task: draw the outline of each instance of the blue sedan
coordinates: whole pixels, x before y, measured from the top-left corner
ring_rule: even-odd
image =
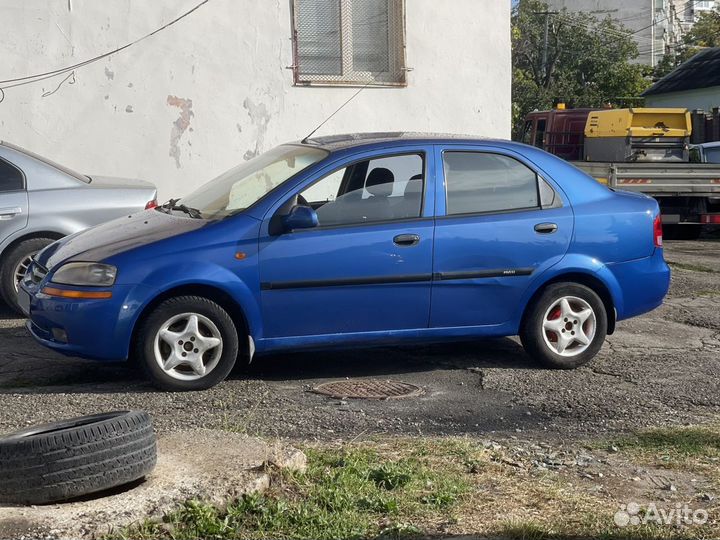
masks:
[[[663,258],[661,222],[657,202],[646,196],[609,190],[567,163],[540,150],[511,142],[429,135],[384,133],[323,137],[280,146],[219,176],[188,196],[57,241],[37,255],[21,284],[20,303],[29,315],[29,330],[41,344],[63,353],[106,361],[138,360],[157,387],[169,390],[202,390],[223,381],[239,358],[250,362],[255,354],[309,348],[450,340],[519,335],[527,352],[548,367],[570,369],[592,360],[618,322],[659,307],[669,287],[670,271]]]

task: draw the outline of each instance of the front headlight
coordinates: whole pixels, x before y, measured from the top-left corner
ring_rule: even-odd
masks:
[[[51,280],[54,283],[70,285],[87,286],[110,286],[114,284],[118,270],[114,266],[100,263],[88,262],[72,262],[64,265],[57,271],[54,274]]]

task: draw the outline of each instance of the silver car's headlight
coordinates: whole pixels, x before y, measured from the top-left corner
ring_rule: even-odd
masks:
[[[71,262],[62,266],[54,274],[51,281],[60,284],[84,286],[110,286],[114,284],[117,273],[116,267],[106,264],[91,262]]]

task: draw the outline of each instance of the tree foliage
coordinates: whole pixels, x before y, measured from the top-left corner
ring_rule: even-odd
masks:
[[[524,0],[514,7],[512,25],[513,62],[513,121],[516,134],[521,127],[526,114],[535,109],[547,109],[561,101],[572,107],[598,107],[609,103],[623,105],[644,91],[650,83],[646,76],[651,72],[647,67],[631,63],[638,55],[637,44],[626,29],[609,18],[599,19],[586,14],[564,11],[546,15],[549,6],[540,0]],[[545,49],[546,16],[548,24],[547,55]]]

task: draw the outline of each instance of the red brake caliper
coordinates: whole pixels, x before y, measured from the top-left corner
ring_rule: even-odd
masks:
[[[548,320],[552,320],[559,319],[561,315],[561,309],[558,305],[548,316]],[[546,330],[546,334],[550,342],[557,342],[558,336],[554,333]]]

